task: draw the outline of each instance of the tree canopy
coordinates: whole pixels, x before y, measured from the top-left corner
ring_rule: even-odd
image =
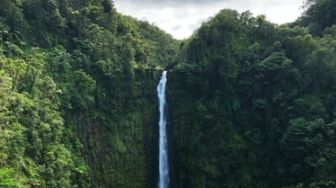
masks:
[[[304,14],[294,23],[278,25],[268,22],[264,15],[253,17],[251,13],[225,9],[207,21],[187,40],[177,41],[154,25],[118,13],[110,0],[0,0],[0,187],[13,188],[58,188],[115,187],[130,188],[157,187],[157,108],[156,85],[163,69],[168,68],[168,117],[171,169],[171,187],[214,188],[220,187],[235,188],[336,188],[336,115],[336,52],[335,0],[307,0]]]

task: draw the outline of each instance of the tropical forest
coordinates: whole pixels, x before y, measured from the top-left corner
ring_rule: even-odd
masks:
[[[304,0],[304,12],[293,22],[282,24],[271,23],[265,16],[223,8],[219,13],[209,18],[188,38],[179,40],[153,24],[118,12],[112,0],[0,0],[0,188],[336,188],[336,0]]]

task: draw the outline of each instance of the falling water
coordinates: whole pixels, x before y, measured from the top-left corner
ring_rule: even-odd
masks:
[[[159,127],[159,177],[158,188],[168,188],[169,182],[169,174],[168,155],[168,150],[167,133],[166,124],[167,124],[165,112],[165,108],[166,100],[165,96],[167,77],[167,71],[164,71],[157,87],[157,90],[159,102],[159,110],[160,114]]]

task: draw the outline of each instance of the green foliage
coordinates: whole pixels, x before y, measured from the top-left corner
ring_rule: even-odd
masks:
[[[284,187],[334,187],[336,178],[334,174],[336,167],[334,162],[336,145],[334,141],[335,123],[335,102],[336,92],[335,83],[336,59],[334,49],[335,36],[333,26],[325,30],[325,35],[318,37],[312,36],[307,29],[296,26],[276,26],[268,22],[261,16],[254,18],[247,12],[241,14],[231,10],[224,10],[202,26],[192,38],[187,41],[177,58],[178,63],[169,75],[169,117],[172,133],[174,159],[173,180],[173,187],[228,187],[232,188],[253,187]]]
[[[324,29],[333,25],[336,24],[335,20],[336,18],[336,2],[332,0],[306,0],[305,5],[306,3],[306,9],[303,15],[297,21],[300,25],[307,26],[313,33],[321,35],[322,34]]]
[[[178,42],[157,28],[146,23],[116,13],[113,2],[108,0],[71,1],[63,0],[18,0],[12,1],[0,0],[0,155],[0,187],[82,187],[147,187],[156,185],[154,148],[155,130],[147,127],[153,124],[156,115],[155,94],[152,89],[156,87],[156,80],[164,65],[169,63],[175,55]],[[161,49],[167,49],[166,53]]]
[[[17,176],[15,171],[13,169],[9,168],[1,168],[0,171],[0,186],[4,188],[23,188],[28,187],[24,185],[24,183],[21,178]]]
[[[156,187],[157,174],[156,143],[156,120],[157,116],[155,88],[161,71],[164,67],[173,68],[168,75],[169,117],[170,136],[172,147],[172,187],[218,187],[241,188],[251,187],[264,188],[297,188],[302,187],[317,188],[332,188],[336,186],[336,147],[335,143],[336,77],[336,33],[334,0],[308,0],[306,11],[296,23],[278,26],[268,22],[264,16],[252,17],[250,12],[239,13],[233,10],[224,10],[204,24],[191,38],[185,41],[177,41],[151,24],[118,14],[112,2],[107,0],[0,0],[0,187],[75,187],[120,187],[129,188]]]

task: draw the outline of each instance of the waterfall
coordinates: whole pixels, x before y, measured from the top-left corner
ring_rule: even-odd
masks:
[[[157,87],[157,90],[159,102],[159,111],[160,115],[159,124],[159,177],[158,188],[168,188],[169,182],[169,175],[168,154],[168,150],[167,133],[167,129],[166,125],[167,125],[165,110],[166,100],[165,96],[167,77],[167,71],[163,71],[160,81]]]

